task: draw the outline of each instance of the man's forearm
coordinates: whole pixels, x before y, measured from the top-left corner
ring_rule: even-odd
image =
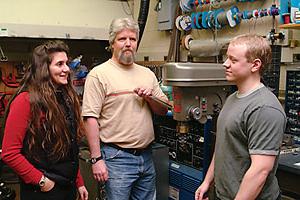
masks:
[[[263,187],[267,177],[267,174],[263,173],[254,173],[249,170],[248,170],[243,179],[238,192],[235,198],[235,200],[255,200],[258,195],[261,191]]]
[[[97,157],[101,155],[100,148],[99,130],[99,128],[98,123],[96,118],[88,118],[84,120],[85,124],[86,133],[86,137],[88,142],[91,155],[91,157]]]
[[[168,110],[167,106],[163,105],[163,104],[156,101],[150,98],[148,99],[147,100],[148,104],[153,112],[159,115],[164,115],[166,114]]]
[[[245,174],[243,178],[239,189],[237,194],[235,198],[235,200],[254,200],[260,193],[271,170],[272,170],[275,160],[276,156],[255,155],[251,155],[251,165]]]
[[[214,163],[215,155],[214,153],[209,167],[205,177],[204,182],[208,183],[210,186],[214,180]]]

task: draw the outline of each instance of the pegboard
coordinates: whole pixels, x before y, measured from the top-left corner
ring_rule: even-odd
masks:
[[[19,87],[19,84],[24,74],[24,64],[17,62],[7,61],[9,62],[0,62],[0,76],[1,74],[0,81],[0,117],[2,117],[4,113],[5,109],[6,106],[11,97],[16,91]]]

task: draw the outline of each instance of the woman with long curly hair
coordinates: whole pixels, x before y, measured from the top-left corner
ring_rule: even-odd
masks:
[[[8,166],[12,168],[21,179],[20,188],[20,192],[21,200],[76,200],[78,191],[81,200],[86,200],[88,197],[88,193],[84,185],[79,169],[79,160],[78,156],[79,150],[77,141],[83,135],[84,131],[82,120],[80,114],[80,102],[70,82],[70,69],[68,65],[68,58],[69,48],[63,41],[56,40],[54,41],[48,41],[43,44],[38,46],[33,50],[32,61],[29,66],[19,89],[9,105],[5,125],[2,149],[2,159]]]

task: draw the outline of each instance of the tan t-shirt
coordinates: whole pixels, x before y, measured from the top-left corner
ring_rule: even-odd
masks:
[[[167,98],[160,88],[157,80],[153,72],[145,67],[135,64],[129,67],[122,66],[110,60],[98,66],[94,67],[88,75],[85,84],[82,109],[82,116],[87,117],[97,117],[100,128],[100,141],[107,143],[113,143],[125,148],[143,148],[149,145],[154,139],[154,134],[151,111],[146,101],[133,92],[134,88],[141,87],[153,89],[153,96],[160,98],[162,100],[167,101]]]

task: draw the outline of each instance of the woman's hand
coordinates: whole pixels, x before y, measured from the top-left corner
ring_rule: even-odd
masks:
[[[85,186],[81,186],[78,188],[78,192],[81,200],[88,200],[88,192]]]
[[[55,182],[50,179],[46,177],[44,179],[44,185],[40,187],[41,191],[43,192],[47,192],[53,189],[55,185]]]

